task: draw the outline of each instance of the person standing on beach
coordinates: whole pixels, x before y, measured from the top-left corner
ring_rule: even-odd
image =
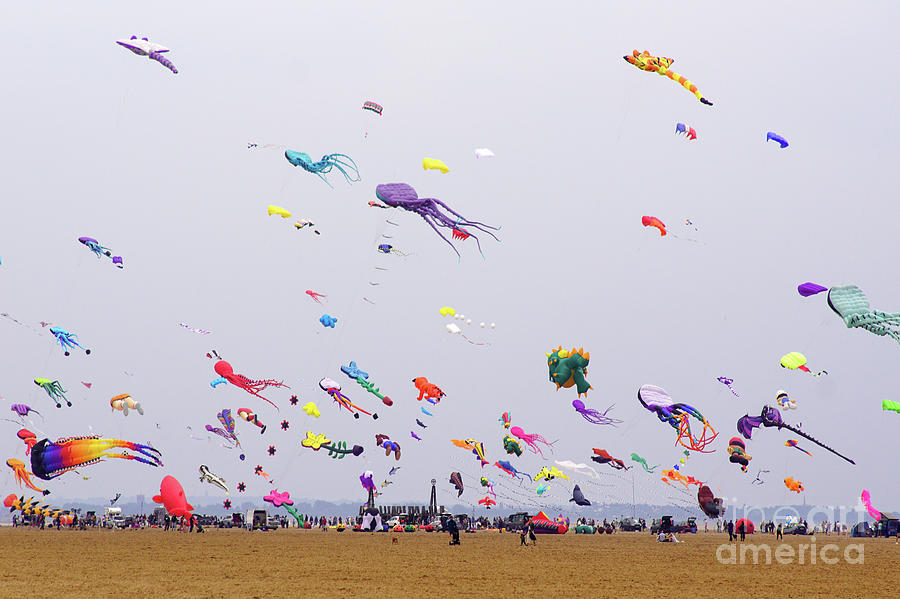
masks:
[[[729,520],[726,525],[726,528],[729,535],[729,542],[733,542],[735,538],[734,535],[734,526],[733,521]]]
[[[459,532],[458,524],[454,518],[448,519],[447,528],[451,536],[451,541],[450,539],[449,545],[460,545]]]
[[[780,522],[777,526],[776,533],[776,540],[780,540],[779,539],[783,540],[783,528],[781,523]]]
[[[743,542],[745,539],[746,523],[742,520],[741,520],[738,528],[740,535],[740,540]]]

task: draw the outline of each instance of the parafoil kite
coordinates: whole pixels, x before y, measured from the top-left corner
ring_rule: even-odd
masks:
[[[900,313],[886,313],[871,309],[868,300],[863,292],[855,285],[831,287],[827,295],[827,301],[829,306],[844,322],[848,328],[860,328],[879,336],[888,336],[900,343]]]
[[[712,106],[712,102],[705,99],[693,83],[677,73],[669,70],[669,68],[674,61],[674,59],[662,57],[655,57],[650,55],[648,50],[641,53],[634,49],[632,55],[623,57],[628,63],[646,72],[654,72],[662,76],[665,76],[680,84],[686,89],[695,95],[703,104]]]
[[[383,109],[381,105],[376,103],[372,101],[365,101],[363,107],[364,110],[368,110],[373,112],[379,115],[382,115]]]
[[[32,473],[26,470],[24,462],[15,458],[11,458],[6,461],[7,466],[13,471],[16,483],[21,487],[23,485],[31,489],[46,495],[50,493],[50,491],[37,487],[31,479]]]
[[[531,476],[527,473],[518,471],[515,467],[513,467],[509,461],[498,461],[493,464],[511,476],[518,479],[520,475],[525,476],[529,478],[529,480],[533,480]]]
[[[704,451],[713,441],[718,434],[699,411],[687,404],[673,402],[670,396],[661,388],[654,385],[642,385],[638,391],[638,400],[644,408],[656,414],[660,421],[667,423],[678,432],[677,443],[688,449],[695,451],[709,453]],[[693,417],[703,423],[703,429],[699,437],[692,434],[690,426],[689,417]]]
[[[344,408],[353,414],[354,418],[359,419],[359,413],[363,413],[370,416],[374,419],[378,418],[377,413],[371,413],[352,403],[348,397],[342,394],[340,384],[332,379],[326,377],[319,381],[319,387],[327,393],[339,406],[339,408]]]
[[[62,387],[59,381],[54,381],[44,378],[35,378],[34,380],[35,384],[43,388],[51,399],[55,402],[57,408],[61,408],[61,404],[60,400],[65,401],[70,408],[73,404],[65,397],[64,393],[66,392]]]
[[[799,494],[804,488],[801,482],[796,480],[790,477],[784,479],[784,483],[788,489],[795,492]]]
[[[798,428],[794,427],[783,422],[780,412],[776,409],[769,406],[763,406],[760,417],[751,417],[748,415],[741,417],[737,422],[737,428],[743,437],[749,440],[751,437],[753,429],[761,426],[768,427],[784,428],[814,443],[855,465],[854,461],[839,453]]]
[[[561,345],[555,350],[546,354],[548,359],[549,376],[550,382],[556,383],[557,391],[560,387],[569,388],[575,386],[579,397],[593,387],[585,379],[590,358],[590,354],[581,348],[577,350],[573,349],[569,351],[563,350]]]
[[[438,227],[450,229],[457,238],[459,233],[464,233],[466,237],[470,236],[474,238],[478,247],[479,251],[483,255],[479,239],[465,228],[474,229],[489,234],[499,242],[498,238],[492,232],[500,229],[475,221],[470,221],[452,209],[439,199],[429,198],[419,198],[414,188],[405,183],[379,184],[376,188],[376,195],[378,199],[388,206],[394,208],[400,208],[420,215],[442,239],[449,244],[454,251],[459,257],[459,253],[450,241],[439,231]],[[448,212],[452,217],[447,215],[444,211]]]
[[[162,479],[160,487],[160,494],[152,497],[152,500],[156,503],[161,503],[169,514],[178,517],[191,518],[194,507],[188,503],[182,486],[178,480],[168,474]]]
[[[104,255],[111,258],[114,265],[121,269],[124,265],[121,256],[112,256],[110,249],[101,245],[96,239],[89,237],[79,237],[78,241],[90,249],[96,256],[99,260]]]
[[[785,447],[792,447],[812,457],[812,454],[808,451],[799,446],[798,441],[793,439],[790,439],[785,442]]]
[[[695,129],[680,122],[676,124],[676,133],[683,134],[689,140],[693,140],[697,139],[697,135]]]
[[[742,471],[747,472],[749,463],[752,458],[748,453],[747,455],[745,444],[741,438],[737,437],[733,437],[729,442],[727,450],[730,462],[738,464],[741,466]]]
[[[543,458],[543,454],[537,443],[541,443],[549,447],[552,447],[553,443],[548,442],[545,438],[538,434],[527,434],[521,427],[515,426],[509,429],[512,435],[522,440],[528,447],[531,451],[540,454]]]
[[[64,351],[65,357],[70,355],[69,349],[80,348],[88,355],[91,353],[91,350],[85,348],[78,343],[77,335],[69,332],[61,327],[51,327],[50,332]]]
[[[450,171],[447,165],[443,161],[436,159],[428,158],[424,158],[422,164],[424,170],[439,170],[444,174]]]
[[[261,429],[260,434],[264,433],[267,427],[261,422],[256,414],[251,410],[247,408],[239,408],[237,411],[239,417],[250,423],[254,424]]]
[[[127,393],[114,396],[110,400],[110,404],[113,412],[117,410],[122,411],[125,416],[127,416],[130,410],[137,411],[140,415],[144,415],[143,409],[140,403],[134,401],[130,394]]]
[[[699,506],[705,515],[711,518],[717,518],[721,516],[725,513],[725,508],[722,504],[723,502],[722,498],[716,498],[710,488],[706,485],[702,485],[698,491],[697,497]]]
[[[863,490],[861,494],[861,501],[864,506],[871,517],[877,521],[881,519],[881,513],[876,509],[872,506],[869,490]]]
[[[549,481],[558,477],[566,480],[570,480],[570,477],[562,472],[555,466],[549,468],[545,466],[533,477],[534,481],[545,479]]]
[[[648,466],[647,461],[642,457],[635,453],[631,453],[631,460],[640,464],[641,464],[644,470],[649,473],[653,473],[658,466],[660,465],[656,465],[652,467]]]
[[[150,41],[145,37],[139,39],[133,35],[130,39],[124,40],[117,40],[116,43],[121,46],[140,56],[146,56],[150,59],[158,62],[170,70],[174,74],[178,74],[178,69],[162,54],[170,51],[167,47],[161,45]]]
[[[583,493],[577,483],[574,487],[572,494],[572,498],[569,499],[570,502],[573,502],[580,506],[590,506],[591,502],[584,497]]]
[[[274,205],[269,205],[267,209],[268,216],[274,215],[278,215],[284,218],[288,218],[292,216],[290,212],[284,208]]]
[[[317,235],[321,234],[319,230],[314,228],[316,224],[312,221],[304,218],[305,219],[300,219],[294,223],[295,229],[300,230],[308,227]]]
[[[623,421],[606,416],[613,406],[608,407],[604,412],[591,408],[586,408],[585,404],[579,399],[577,399],[572,401],[572,405],[579,414],[586,420],[594,424],[605,425],[610,425],[614,426],[618,423],[622,423]]]
[[[594,455],[590,458],[594,461],[601,464],[608,464],[613,468],[619,470],[627,470],[628,468],[621,459],[613,458],[606,450],[602,449],[592,448]]]
[[[329,173],[335,168],[341,172],[348,183],[357,182],[361,180],[359,174],[358,168],[355,162],[348,156],[337,153],[323,156],[319,161],[313,161],[309,154],[289,149],[285,151],[285,157],[292,165],[301,167],[308,172],[316,175],[330,186],[330,182],[323,175]],[[348,170],[352,171],[353,175],[348,174]]]
[[[464,489],[464,485],[461,476],[460,472],[452,472],[450,475],[449,482],[454,485],[458,492],[458,497],[462,496]]]
[[[886,411],[894,411],[900,414],[900,402],[887,400],[882,400],[882,409]]]
[[[200,477],[199,478],[200,482],[208,482],[213,485],[219,487],[229,495],[229,490],[226,484],[226,480],[220,476],[210,472],[209,467],[202,463],[199,468]]]
[[[796,401],[790,397],[786,391],[782,390],[778,390],[776,393],[776,401],[781,409],[787,411],[785,410],[797,409]]]
[[[435,400],[431,403],[438,403],[446,394],[437,386],[429,382],[426,377],[418,377],[412,380],[412,381],[416,389],[419,390],[419,394],[416,400],[421,401],[423,398],[427,400]]]
[[[665,236],[667,233],[665,224],[661,220],[656,217],[650,216],[642,216],[642,222],[643,226],[648,227],[654,227],[658,229],[660,233],[660,236]]]
[[[151,446],[115,439],[104,439],[97,435],[78,437],[59,438],[55,443],[46,438],[38,441],[35,435],[26,429],[21,429],[17,434],[25,443],[27,447],[26,454],[31,454],[31,470],[34,475],[44,480],[51,480],[74,469],[92,464],[108,458],[115,458],[138,461],[156,467],[162,466],[161,453]],[[113,448],[124,448],[128,450],[120,453],[110,452]]]
[[[487,158],[495,156],[494,152],[487,148],[477,148],[475,151],[476,158]]]
[[[769,131],[771,132],[767,132],[766,141],[774,141],[779,144],[781,149],[788,147],[789,145],[788,141],[782,136],[776,133]]]
[[[258,393],[268,387],[288,387],[281,382],[270,379],[256,380],[250,379],[243,375],[234,373],[233,367],[227,361],[221,360],[214,365],[215,372],[221,377],[225,378],[228,382],[269,403],[278,409],[278,406],[273,402]]]
[[[236,423],[231,414],[231,409],[224,409],[217,414],[217,419],[221,422],[224,428],[215,427],[207,424],[205,427],[208,432],[216,434],[225,439],[229,444],[224,447],[231,448],[242,448],[235,432],[235,427]],[[246,458],[242,452],[239,457],[242,461]]]
[[[780,363],[783,368],[794,370],[799,370],[813,374],[806,365],[807,359],[801,352],[791,352],[781,357]],[[814,374],[814,376],[828,375],[827,371],[821,370]]]
[[[808,297],[828,290],[828,288],[811,282],[805,282],[807,283],[800,284],[797,289],[799,294],[804,297]]]

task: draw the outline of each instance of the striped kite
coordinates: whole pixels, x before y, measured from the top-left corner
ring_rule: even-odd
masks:
[[[705,99],[694,84],[679,74],[667,69],[674,61],[674,59],[662,57],[655,57],[650,55],[648,50],[640,53],[635,49],[631,56],[625,56],[623,57],[627,62],[644,71],[651,72],[655,72],[662,76],[666,76],[680,84],[686,89],[692,93],[704,104],[712,106],[712,102]]]

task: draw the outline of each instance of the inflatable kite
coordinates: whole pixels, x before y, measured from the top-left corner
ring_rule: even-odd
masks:
[[[58,381],[54,381],[44,378],[35,378],[34,383],[44,389],[48,395],[55,403],[57,408],[61,408],[61,404],[60,400],[65,401],[70,408],[73,404],[65,397],[64,393],[66,392]]]
[[[734,380],[726,377],[717,377],[717,381],[728,387],[734,396],[739,397],[741,396],[736,392],[732,386]]]
[[[881,513],[873,507],[871,502],[869,490],[863,490],[861,494],[861,501],[863,505],[867,510],[870,516],[877,521],[881,519]]]
[[[534,476],[533,480],[536,481],[540,480],[545,479],[549,481],[554,479],[558,477],[566,480],[570,480],[570,477],[563,473],[558,468],[554,466],[549,468],[545,466]]]
[[[328,314],[323,314],[319,319],[319,321],[323,326],[327,328],[329,327],[333,329],[338,321],[338,319]]]
[[[694,84],[679,74],[669,70],[669,68],[674,61],[674,59],[662,57],[655,57],[650,55],[648,50],[641,53],[634,49],[632,55],[623,57],[628,63],[643,71],[650,72],[654,72],[661,76],[665,76],[680,84],[686,89],[695,95],[701,103],[711,106],[713,103],[705,99]]]
[[[534,526],[534,532],[537,534],[565,534],[568,530],[568,525],[564,522],[558,522],[550,519],[543,511],[540,511],[530,519],[530,523]]]
[[[445,174],[450,171],[447,166],[443,161],[436,159],[428,158],[424,158],[422,164],[424,170],[439,170]]]
[[[579,397],[593,387],[585,379],[590,358],[589,352],[585,352],[582,348],[578,350],[573,349],[569,351],[563,350],[561,345],[555,350],[546,354],[548,359],[549,380],[556,384],[557,390],[561,387],[568,388],[575,386]]]
[[[791,477],[784,479],[785,484],[788,489],[795,492],[799,494],[804,488],[801,482],[796,480]]]
[[[371,413],[352,403],[348,397],[342,394],[340,384],[332,379],[326,377],[319,381],[319,387],[327,393],[339,406],[339,408],[344,408],[353,414],[354,418],[359,419],[359,413],[363,413],[370,416],[374,419],[378,418],[377,413]]]
[[[25,404],[12,404],[9,409],[14,412],[19,416],[23,418],[27,416],[31,412],[38,413],[36,414],[41,415],[38,411]]]
[[[162,503],[169,515],[178,517],[190,518],[192,515],[193,506],[188,503],[182,486],[177,479],[167,474],[162,480],[160,487],[160,494],[152,497],[152,500],[156,503]]]
[[[699,506],[703,513],[710,518],[717,518],[725,514],[725,509],[722,498],[716,498],[710,488],[706,485],[702,485],[698,491],[697,497]]]
[[[138,39],[137,36],[131,36],[131,38],[126,40],[117,40],[116,43],[121,46],[140,56],[146,56],[150,59],[158,62],[170,70],[174,74],[178,74],[178,69],[162,54],[170,51],[166,47],[150,41],[145,37]]]
[[[833,287],[828,291],[827,300],[829,306],[844,322],[848,328],[860,328],[879,336],[888,336],[900,343],[900,313],[886,313],[871,309],[868,300],[863,292],[855,285]]]
[[[104,439],[98,435],[61,438],[53,442],[46,438],[38,441],[34,433],[22,428],[17,434],[27,445],[26,455],[31,454],[31,470],[34,475],[44,480],[51,480],[77,468],[93,464],[108,458],[116,458],[136,461],[156,467],[162,466],[161,453],[151,446],[115,439]],[[115,448],[125,448],[122,452],[110,452]]]
[[[782,136],[776,133],[769,131],[771,132],[767,132],[766,141],[774,141],[779,144],[781,149],[783,149],[789,146],[788,141]]]
[[[278,409],[278,406],[273,402],[258,393],[268,387],[288,387],[281,382],[270,379],[256,380],[250,379],[243,375],[234,373],[233,367],[227,361],[221,360],[214,365],[215,372],[221,377],[226,379],[228,383],[232,384],[269,403]]]
[[[887,400],[882,400],[882,409],[886,411],[894,411],[900,414],[900,402]]]
[[[5,499],[3,505],[9,508],[11,513],[17,510],[21,511],[23,515],[27,516],[34,515],[53,518],[54,519],[69,514],[69,510],[64,510],[47,505],[42,505],[40,501],[36,502],[31,498],[25,500],[24,496],[18,497],[14,494],[10,494]]]
[[[520,427],[516,426],[509,429],[512,435],[522,440],[532,452],[540,454],[543,458],[543,454],[537,443],[541,443],[552,448],[553,443],[548,442],[545,438],[538,434],[528,434]]]
[[[489,463],[485,458],[484,447],[482,443],[470,438],[470,439],[461,440],[451,439],[451,443],[461,448],[470,450],[480,462],[482,468]]]
[[[348,449],[345,441],[333,442],[326,438],[326,434],[315,434],[311,431],[307,431],[306,438],[301,441],[301,446],[313,449],[314,451],[318,451],[323,448],[328,450],[328,456],[334,459],[342,459],[347,455],[351,454],[355,456],[359,456],[364,452],[364,448],[358,445],[354,445]]]
[[[76,334],[71,333],[59,327],[51,327],[50,332],[55,338],[58,343],[63,350],[66,357],[70,355],[69,349],[77,348],[82,349],[87,356],[91,353],[91,349],[86,349],[78,343]]]
[[[707,453],[705,449],[711,444],[718,434],[698,410],[687,404],[673,402],[670,397],[662,388],[652,385],[642,385],[638,391],[638,400],[644,408],[656,414],[660,421],[667,423],[678,432],[677,443],[690,450]],[[693,417],[703,424],[703,429],[699,437],[693,435],[690,426],[689,417]]]
[[[460,472],[454,472],[450,474],[449,482],[454,485],[457,490],[459,498],[463,493],[464,489],[464,485],[461,476]]]
[[[340,367],[341,371],[349,377],[354,380],[367,391],[381,400],[387,406],[393,406],[393,401],[387,396],[381,394],[380,389],[374,385],[374,383],[368,381],[369,374],[359,369],[355,361],[351,361],[349,365]]]
[[[27,471],[23,462],[15,458],[11,458],[6,461],[7,466],[13,471],[16,483],[21,487],[23,485],[33,490],[40,492],[44,495],[48,495],[50,491],[37,487],[31,479],[32,473]]]
[[[480,483],[482,487],[488,488],[490,494],[496,498],[496,494],[493,488],[493,482],[486,478],[483,475],[480,479]]]
[[[600,474],[595,469],[584,463],[577,463],[567,460],[554,462],[559,466],[568,470],[594,478],[600,479]]]
[[[797,409],[796,401],[790,398],[787,392],[783,390],[778,390],[776,393],[776,402],[778,403],[778,407],[786,411],[786,410]]]
[[[511,414],[508,412],[503,412],[498,420],[502,424],[505,429],[509,429],[511,422]]]
[[[364,490],[372,493],[376,492],[376,487],[373,479],[374,473],[371,471],[366,471],[361,475],[360,475],[359,479]]]
[[[804,297],[808,297],[828,290],[828,288],[811,282],[805,282],[807,283],[800,284],[797,289],[799,294]]]
[[[123,415],[127,416],[130,410],[137,411],[140,415],[144,415],[143,409],[140,403],[135,401],[128,393],[115,396],[110,399],[110,404],[113,412],[117,410],[122,411]]]
[[[431,198],[419,198],[414,188],[405,183],[389,183],[376,186],[376,196],[389,207],[400,208],[420,215],[443,240],[449,244],[454,251],[459,257],[459,252],[437,227],[450,229],[454,237],[464,239],[470,236],[474,238],[478,247],[479,251],[483,255],[478,237],[469,232],[466,228],[474,229],[491,235],[495,240],[500,241],[492,232],[500,229],[475,221],[470,221],[452,209],[440,200]],[[444,211],[453,216],[448,216]]]
[[[519,472],[515,467],[513,467],[509,461],[498,461],[493,464],[506,473],[513,477],[518,479],[520,474],[529,478],[529,480],[533,480],[529,474],[523,472]]]
[[[792,447],[806,454],[812,458],[812,454],[808,451],[800,447],[797,440],[790,439],[785,442],[785,447]]]
[[[412,380],[412,381],[416,389],[420,391],[417,400],[420,401],[424,398],[427,400],[435,400],[431,403],[438,403],[446,394],[437,386],[429,382],[427,378],[423,377],[418,377]]]
[[[393,452],[396,460],[400,460],[401,450],[399,444],[393,441],[391,441],[389,436],[384,434],[376,434],[375,438],[377,446],[385,449],[385,456],[389,456]]]
[[[276,488],[267,495],[263,497],[263,501],[271,504],[276,507],[280,507],[290,505],[294,503],[290,496],[289,492],[279,493]]]
[[[205,427],[208,432],[216,434],[227,440],[228,444],[223,446],[229,448],[242,448],[235,432],[235,427],[236,423],[231,414],[231,409],[224,409],[216,415],[218,419],[224,428],[216,427],[207,424]],[[242,452],[239,457],[242,461],[246,458]]]
[[[729,441],[729,445],[727,449],[729,456],[729,461],[740,465],[743,472],[747,472],[749,463],[752,458],[748,453],[747,455],[745,444],[742,439],[738,437],[734,437]]]
[[[475,154],[476,158],[487,158],[495,156],[494,152],[487,148],[475,148]]]
[[[314,162],[309,154],[289,149],[285,151],[285,157],[292,165],[300,167],[306,171],[316,175],[330,186],[330,182],[323,175],[330,173],[335,168],[341,172],[348,183],[358,182],[360,180],[358,168],[355,162],[348,156],[337,153],[323,156],[319,161]],[[352,171],[353,175],[348,174],[348,170]]]
[[[595,455],[591,457],[592,460],[601,464],[608,464],[613,468],[619,470],[627,470],[627,468],[622,460],[613,457],[603,449],[592,448],[592,450]]]
[[[697,134],[693,127],[687,126],[683,123],[676,123],[676,133],[683,134],[689,140],[693,140],[697,139]]]
[[[656,217],[650,216],[642,216],[642,222],[643,226],[648,227],[654,227],[658,229],[660,233],[660,236],[666,236],[667,233],[665,224],[661,220]]]
[[[239,417],[250,423],[254,424],[261,429],[260,434],[264,433],[266,429],[266,425],[261,422],[256,414],[251,410],[247,408],[239,408],[237,412]]]
[[[305,292],[309,297],[315,301],[320,304],[322,303],[319,298],[323,298],[327,297],[326,295],[318,293],[308,289]]]
[[[549,492],[549,487],[546,485],[541,484],[540,486],[539,484],[535,490],[536,492],[539,496],[543,496],[546,492],[549,496],[548,490]]]
[[[647,461],[636,453],[631,453],[631,460],[640,464],[641,464],[644,470],[649,473],[653,473],[658,466],[660,465],[656,465],[652,467],[649,467]]]
[[[503,446],[505,451],[510,455],[514,454],[517,456],[521,456],[523,452],[522,448],[518,442],[508,435],[503,436]]]
[[[622,423],[623,421],[606,416],[613,406],[608,407],[604,412],[599,412],[598,410],[591,408],[586,408],[585,404],[579,399],[577,399],[572,401],[572,405],[579,414],[586,420],[594,424],[605,425],[610,425],[614,426],[618,423]]]
[[[383,107],[379,104],[372,101],[365,101],[363,107],[364,110],[368,110],[373,112],[379,115],[382,115]]]
[[[322,415],[316,404],[312,402],[307,402],[301,409],[308,415],[318,418]]]
[[[477,504],[484,505],[486,509],[490,509],[492,505],[496,505],[496,501],[487,496],[485,496],[485,497],[479,500]]]
[[[761,426],[768,427],[784,428],[814,443],[855,465],[855,462],[807,434],[798,428],[794,427],[783,422],[780,412],[776,409],[769,406],[763,406],[760,417],[751,417],[748,415],[741,417],[737,422],[737,428],[739,433],[746,439],[751,439],[753,429]]]
[[[225,483],[226,483],[225,479],[220,476],[210,472],[209,467],[202,463],[199,468],[200,477],[199,478],[200,482],[208,482],[213,485],[218,487],[224,491],[229,495],[229,490]]]
[[[583,493],[577,483],[574,487],[572,494],[572,498],[568,500],[575,503],[580,506],[590,506],[591,502],[584,497]]]
[[[670,481],[679,482],[686,488],[691,484],[702,486],[702,482],[690,476],[686,476],[674,469],[669,469],[661,471],[662,476],[660,480],[671,486]]]

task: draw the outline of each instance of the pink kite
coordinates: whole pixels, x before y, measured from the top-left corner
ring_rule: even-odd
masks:
[[[289,492],[279,493],[277,489],[262,498],[265,501],[271,503],[276,507],[280,507],[283,505],[293,505],[293,501],[290,497]]]
[[[322,297],[327,297],[327,295],[321,294],[308,289],[304,292],[308,295],[315,301],[320,304],[322,303],[319,298]]]
[[[543,454],[536,443],[542,443],[548,446],[552,446],[552,443],[549,442],[539,434],[526,434],[522,428],[517,426],[509,428],[511,434],[525,442],[526,445],[534,452],[539,453],[543,458]]]
[[[861,502],[866,508],[870,516],[877,521],[881,519],[881,513],[873,507],[871,503],[870,494],[868,490],[863,490],[861,494]]]
[[[278,409],[276,404],[258,393],[270,386],[275,387],[288,387],[281,382],[272,379],[254,380],[248,378],[242,375],[234,373],[233,367],[227,361],[221,360],[214,365],[214,369],[217,374],[228,382],[260,398],[269,403]]]

